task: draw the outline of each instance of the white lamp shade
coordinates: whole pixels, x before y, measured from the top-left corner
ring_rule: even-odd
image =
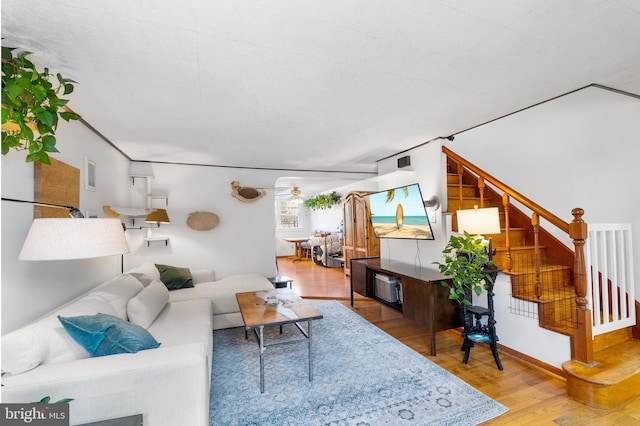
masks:
[[[120,219],[103,219],[41,218],[33,221],[19,257],[22,260],[32,260],[36,261],[82,259],[124,254],[130,252]]]
[[[493,207],[489,208],[482,208],[459,210],[456,213],[457,217],[458,231],[460,233],[467,232],[470,234],[484,235],[489,234],[499,234],[501,231],[499,217],[499,211],[497,207]]]

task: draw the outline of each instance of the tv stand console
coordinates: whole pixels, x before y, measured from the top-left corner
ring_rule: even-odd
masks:
[[[354,291],[366,297],[375,297],[375,274],[378,272],[385,275],[398,277],[401,281],[403,299],[402,303],[387,303],[379,298],[375,299],[402,312],[405,317],[428,329],[430,334],[430,347],[432,356],[436,356],[436,332],[463,326],[460,304],[456,301],[449,299],[449,288],[441,286],[441,282],[448,279],[436,269],[424,268],[400,262],[383,260],[376,258],[351,259],[351,305],[354,306]]]

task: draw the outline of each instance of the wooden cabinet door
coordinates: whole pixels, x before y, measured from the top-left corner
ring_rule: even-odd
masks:
[[[346,196],[343,208],[344,214],[344,237],[343,252],[345,260],[345,264],[344,271],[346,275],[350,275],[350,259],[357,258],[379,256],[380,252],[379,245],[379,239],[375,237],[370,220],[370,211],[366,196],[369,192],[353,192]]]
[[[364,198],[360,197],[356,197],[354,200],[354,240],[355,250],[359,257],[367,257],[367,231],[369,218],[367,216],[368,210],[366,207],[366,202]]]
[[[368,276],[371,273],[364,262],[356,260],[351,266],[350,264],[351,272],[351,287],[353,291],[359,293],[360,295],[367,296],[369,295],[367,290]]]
[[[343,225],[344,225],[343,246],[343,253],[345,261],[344,268],[344,273],[349,276],[350,272],[350,264],[351,258],[355,257],[354,242],[354,231],[355,225],[354,220],[353,197],[348,196],[345,201],[343,207],[344,220]]]

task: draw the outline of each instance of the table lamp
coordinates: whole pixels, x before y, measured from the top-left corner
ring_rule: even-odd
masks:
[[[470,234],[483,235],[498,234],[501,232],[499,216],[499,211],[498,207],[480,208],[476,207],[472,209],[457,210],[456,215],[457,215],[458,233],[466,232]],[[487,247],[490,261],[494,253],[492,246],[491,238],[488,238],[488,245]]]

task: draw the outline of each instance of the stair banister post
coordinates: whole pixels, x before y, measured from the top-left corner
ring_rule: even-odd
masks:
[[[571,213],[575,217],[569,225],[569,237],[573,240],[574,248],[574,284],[576,296],[576,306],[575,311],[577,328],[573,338],[572,352],[572,359],[588,364],[592,364],[594,360],[593,349],[591,314],[586,297],[587,293],[586,266],[585,260],[584,247],[585,241],[588,236],[588,227],[582,218],[584,211],[582,208],[574,208]]]
[[[463,174],[464,168],[462,163],[460,162],[456,162],[457,168],[458,181],[459,193],[459,205],[458,209],[461,210],[463,209],[463,192],[462,188],[463,182]]]
[[[477,180],[480,198],[480,208],[485,208],[484,197],[485,183],[484,179],[480,175]]]
[[[574,283],[576,295],[576,301],[578,309],[587,309],[587,298],[586,267],[584,251],[584,247],[585,241],[588,236],[588,229],[587,225],[582,218],[584,214],[584,210],[580,208],[574,208],[571,213],[575,217],[569,225],[569,236],[572,240],[575,248],[574,265]]]
[[[506,271],[511,271],[511,256],[510,233],[509,210],[509,196],[507,193],[503,193],[502,198],[504,213],[505,236],[506,256],[505,267]]]
[[[539,233],[540,227],[539,216],[536,212],[532,213],[532,218],[531,222],[533,227],[534,237],[534,248],[535,270],[535,288],[534,286],[535,295],[538,300],[541,299],[543,293],[542,290],[542,285],[540,279],[540,260],[539,237]]]

